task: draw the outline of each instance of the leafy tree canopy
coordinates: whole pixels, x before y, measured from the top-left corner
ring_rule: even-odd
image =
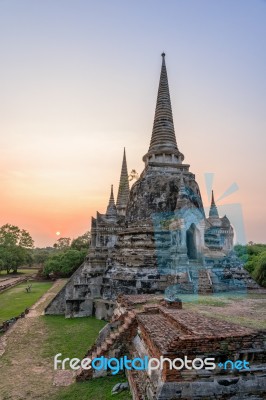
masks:
[[[90,243],[91,235],[89,231],[84,234],[74,239],[73,240],[71,244],[71,248],[73,249],[80,250],[88,250]]]
[[[67,237],[61,238],[57,240],[53,247],[53,251],[46,255],[44,262],[43,274],[48,277],[67,277],[71,275],[82,263],[88,251],[90,242],[90,232],[87,232],[82,235],[72,240]],[[41,259],[42,254],[39,254]]]
[[[266,250],[262,252],[261,252],[258,257],[255,264],[254,275],[254,277],[259,284],[265,287],[266,285]]]
[[[31,251],[34,245],[34,242],[30,234],[25,229],[21,229],[14,225],[8,224],[4,224],[0,229],[0,268],[5,269],[8,273],[12,270],[17,273],[17,268],[25,263],[29,263],[31,259]]]
[[[256,281],[259,285],[266,287],[266,244],[258,244],[250,241],[247,245],[235,245],[234,249],[238,257],[245,263],[244,267],[251,275]]]
[[[59,250],[64,250],[70,247],[71,239],[72,238],[66,237],[61,237],[63,238],[59,238],[57,241],[53,246],[55,248]]]
[[[86,252],[72,249],[68,249],[63,252],[61,252],[51,255],[45,263],[43,272],[45,276],[49,276],[53,275],[57,277],[68,277],[81,265],[85,258]]]

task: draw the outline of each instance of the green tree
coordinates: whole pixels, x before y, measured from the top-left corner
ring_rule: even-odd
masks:
[[[235,245],[234,249],[237,255],[244,263],[244,267],[251,275],[255,279],[257,283],[263,286],[266,286],[266,244],[259,244],[251,241],[246,245]]]
[[[258,257],[255,265],[255,269],[253,275],[259,285],[266,286],[266,251],[263,251]]]
[[[70,276],[83,262],[86,255],[86,251],[80,251],[72,249],[68,249],[63,252],[58,252],[54,254],[49,256],[48,260],[45,262],[44,267],[43,273],[47,276],[66,277]]]
[[[56,252],[56,249],[53,247],[48,247],[44,248],[35,248],[33,251],[32,256],[33,260],[32,263],[37,267],[43,266],[45,262],[49,257],[52,253]]]
[[[55,244],[52,246],[58,250],[64,250],[70,247],[71,239],[72,238],[66,237],[61,237],[63,238],[59,238]]]
[[[73,249],[80,250],[88,250],[90,243],[91,235],[89,231],[84,234],[76,238],[74,238],[71,244],[71,248]]]
[[[0,229],[0,267],[6,270],[8,274],[12,269],[14,273],[17,272],[18,267],[31,260],[31,252],[34,245],[34,241],[30,235],[27,231],[16,226],[9,224],[4,224]]]

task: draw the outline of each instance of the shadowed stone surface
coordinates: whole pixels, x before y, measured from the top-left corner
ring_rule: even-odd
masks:
[[[137,295],[148,293],[152,294],[163,293],[171,297],[180,293],[210,293],[244,289],[257,286],[243,270],[241,264],[232,253],[233,243],[233,229],[227,217],[219,217],[213,193],[209,217],[206,218],[199,187],[194,174],[189,171],[189,165],[183,163],[184,157],[178,148],[175,135],[170,96],[164,53],[163,52],[161,72],[154,121],[149,150],[144,156],[145,167],[139,178],[129,190],[126,154],[124,150],[116,205],[112,185],[109,203],[105,214],[97,213],[96,218],[92,218],[91,229],[91,244],[89,252],[83,264],[73,275],[64,289],[45,310],[48,314],[64,313],[68,317],[95,315],[99,318],[111,319],[116,297],[121,293]]]
[[[97,340],[86,356],[92,359],[103,356],[108,358],[128,355],[128,359],[141,358],[145,357],[158,359],[162,356],[170,360],[178,359],[198,360],[213,359],[216,365],[215,369],[199,369],[191,368],[171,369],[167,360],[163,365],[163,369],[145,370],[128,370],[127,374],[132,395],[134,400],[157,400],[196,399],[201,400],[224,399],[264,399],[266,392],[266,373],[265,332],[259,331],[201,315],[195,312],[188,311],[176,306],[175,301],[167,304],[158,298],[156,303],[154,295],[120,295],[117,300],[115,309],[111,322],[104,327]],[[249,369],[236,370],[224,369],[223,364],[227,360],[244,360],[249,361]],[[98,376],[96,371],[80,369],[77,375],[77,381],[94,378]],[[110,374],[112,371],[105,371],[105,375]]]

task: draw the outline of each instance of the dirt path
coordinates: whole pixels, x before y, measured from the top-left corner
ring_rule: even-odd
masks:
[[[14,278],[10,277],[12,278],[2,277],[4,278],[0,278],[0,287],[4,286],[5,285],[13,282],[19,279],[19,277],[12,277]]]
[[[0,292],[1,292],[12,287],[16,286],[17,284],[22,282],[28,279],[30,277],[24,276],[20,276],[22,277],[5,278],[0,280]]]
[[[52,370],[50,361],[42,357],[42,347],[44,341],[48,336],[47,328],[41,316],[46,306],[60,289],[63,287],[66,281],[62,279],[55,282],[55,284],[34,304],[26,318],[19,319],[10,330],[0,338],[0,363],[0,400],[22,400],[48,399],[50,394],[55,393],[55,387],[53,386],[54,376],[54,371]]]
[[[266,290],[261,290],[261,298],[256,298],[256,293],[253,298],[249,298],[253,295],[242,296],[244,298],[228,299],[224,302],[224,305],[215,307],[209,305],[193,304],[184,304],[184,308],[191,309],[203,314],[220,319],[226,320],[230,322],[257,329],[266,329]]]
[[[30,312],[27,314],[26,318],[36,317],[41,315],[43,314],[46,307],[55,296],[61,289],[65,284],[67,280],[65,279],[58,279],[50,289],[30,308]]]
[[[74,375],[69,371],[59,371],[55,372],[51,366],[51,360],[43,357],[43,348],[44,342],[48,340],[49,334],[47,326],[44,320],[41,316],[46,306],[61,288],[65,284],[65,280],[58,280],[42,297],[41,299],[34,304],[26,318],[20,319],[16,323],[5,335],[0,338],[0,353],[2,348],[2,356],[0,355],[0,400],[46,400],[52,398],[58,389],[57,386],[62,386],[70,384]],[[266,316],[266,294],[257,298],[256,294],[252,295],[248,295],[242,299],[228,299],[223,302],[221,299],[214,299],[221,305],[211,306],[207,303],[214,300],[210,297],[206,297],[207,304],[195,304],[185,303],[184,308],[194,310],[200,313],[218,318],[223,318],[242,325],[260,328],[265,324]]]

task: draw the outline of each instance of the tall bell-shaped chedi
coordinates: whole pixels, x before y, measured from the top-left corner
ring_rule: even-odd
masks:
[[[180,283],[193,290],[201,286],[199,282],[191,283],[195,279],[194,270],[205,266],[207,262],[213,262],[213,257],[222,256],[232,248],[233,231],[227,216],[220,219],[213,199],[209,218],[205,219],[199,187],[195,179],[195,175],[189,171],[189,165],[183,163],[184,157],[178,147],[175,133],[165,59],[163,52],[161,71],[154,119],[149,149],[143,158],[146,166],[138,179],[129,190],[128,174],[125,150],[124,151],[116,204],[112,187],[106,214],[97,212],[96,218],[92,218],[91,229],[91,246],[83,264],[74,273],[61,291],[46,308],[46,313],[54,314],[63,313],[67,316],[77,316],[94,315],[98,318],[111,318],[114,301],[119,293],[135,294],[164,292],[166,288],[176,283],[179,278],[184,280]],[[219,239],[217,247],[217,228],[219,228]]]
[[[143,157],[145,164],[145,168],[139,179],[132,187],[126,217],[128,223],[140,223],[150,219],[154,213],[171,212],[175,210],[182,172],[184,182],[190,199],[194,206],[203,210],[201,197],[199,187],[195,180],[195,176],[189,171],[189,164],[183,164],[184,158],[183,154],[179,150],[177,144],[174,126],[170,96],[165,59],[165,55],[163,52],[161,71],[157,99],[152,134],[148,151]]]
[[[149,149],[143,158],[145,167],[140,177],[131,188],[125,215],[126,226],[119,234],[117,242],[110,257],[112,266],[108,270],[105,282],[104,294],[106,297],[113,296],[120,292],[135,293],[151,293],[164,290],[169,284],[173,277],[169,271],[175,261],[187,259],[187,252],[200,260],[204,245],[204,214],[200,192],[194,176],[189,170],[189,165],[183,163],[184,157],[178,148],[175,133],[165,59],[165,55],[163,52],[161,71],[153,126]],[[170,214],[170,218],[183,219],[176,226],[184,226],[182,234],[184,239],[180,245],[176,244],[175,249],[171,250],[171,233],[169,229],[161,229],[166,214]],[[185,192],[186,216],[193,210],[192,219],[184,222],[184,216],[177,215],[177,205]],[[187,251],[186,231],[190,232],[189,244],[196,245],[192,252]],[[175,254],[182,249],[182,258]],[[109,288],[106,282],[109,278]]]

